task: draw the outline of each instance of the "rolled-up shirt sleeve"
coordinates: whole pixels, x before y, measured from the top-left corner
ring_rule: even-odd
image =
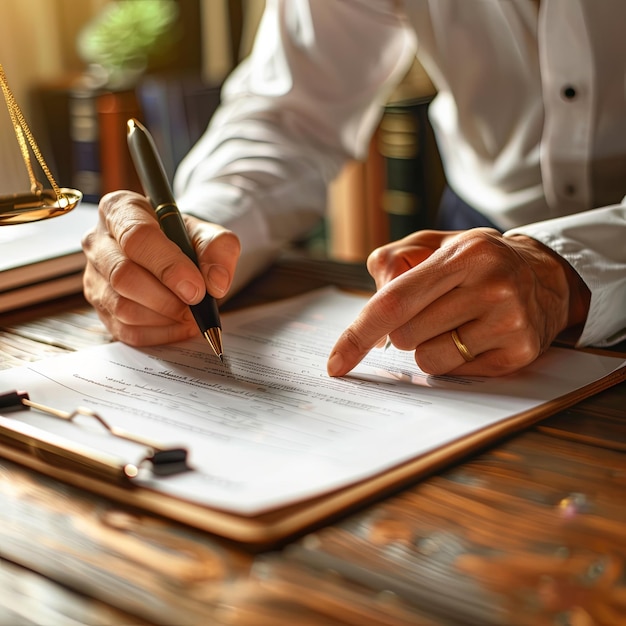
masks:
[[[404,75],[415,55],[415,36],[391,0],[334,2],[332,12],[322,3],[293,0],[269,0],[266,5],[251,55],[227,79],[222,91],[222,101],[205,134],[182,162],[175,176],[174,186],[180,210],[230,228],[239,236],[243,248],[233,289],[239,288],[266,266],[284,245],[308,233],[325,212],[327,187],[348,157],[363,158],[387,96]]]

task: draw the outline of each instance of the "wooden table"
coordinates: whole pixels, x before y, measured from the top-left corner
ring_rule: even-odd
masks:
[[[399,493],[308,534],[277,550],[254,553],[215,537],[68,486],[0,458],[0,625],[120,625],[125,624],[274,626],[381,625],[487,625],[578,626],[626,624],[626,384],[622,383]],[[0,368],[109,340],[94,312],[78,297],[0,318]],[[372,289],[371,281],[362,267],[288,256],[223,308],[228,309],[274,299],[331,283],[347,288]]]

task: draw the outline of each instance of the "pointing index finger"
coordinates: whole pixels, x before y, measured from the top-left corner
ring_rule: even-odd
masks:
[[[327,371],[330,376],[341,376],[347,373],[363,359],[370,350],[392,331],[410,319],[415,314],[409,311],[399,298],[400,290],[395,283],[401,282],[399,277],[388,284],[370,298],[357,317],[342,333],[332,349],[327,365]]]
[[[343,376],[351,370],[385,337],[408,322],[434,301],[460,284],[463,280],[464,274],[450,267],[443,268],[440,255],[436,254],[424,262],[392,280],[371,297],[357,317],[342,333],[331,351],[326,370],[330,376]]]

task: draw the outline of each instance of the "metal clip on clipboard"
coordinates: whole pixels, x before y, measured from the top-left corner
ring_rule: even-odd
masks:
[[[138,444],[146,448],[145,456],[137,463],[116,463],[109,457],[95,453],[87,454],[83,448],[70,442],[59,439],[52,435],[48,436],[39,429],[34,434],[33,429],[19,427],[28,425],[15,420],[0,417],[0,442],[29,453],[51,463],[58,463],[76,470],[85,471],[107,480],[114,480],[128,485],[138,476],[140,467],[150,464],[153,475],[162,477],[180,473],[191,469],[187,462],[187,450],[179,447],[168,447],[110,425],[98,414],[87,408],[80,407],[71,412],[66,412],[31,401],[27,392],[21,391],[12,391],[0,394],[0,412],[4,413],[32,408],[58,418],[68,421],[73,421],[75,417],[84,416],[93,418],[113,436]]]

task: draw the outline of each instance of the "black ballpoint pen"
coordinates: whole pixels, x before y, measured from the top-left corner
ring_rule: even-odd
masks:
[[[132,159],[143,188],[153,207],[162,230],[169,239],[178,245],[185,254],[198,266],[198,260],[183,221],[181,213],[178,209],[162,163],[153,140],[148,130],[135,118],[127,121],[127,140]],[[203,335],[211,346],[216,355],[223,361],[223,355],[221,325],[219,313],[215,299],[208,292],[201,302],[189,307]]]

